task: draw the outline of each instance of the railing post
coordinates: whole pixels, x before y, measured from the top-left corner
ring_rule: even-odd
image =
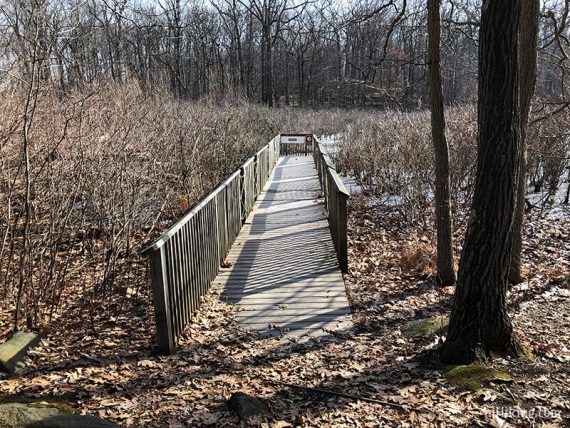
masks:
[[[242,165],[240,168],[240,181],[239,179],[240,187],[239,185],[240,193],[240,208],[241,224],[244,224],[247,217],[246,201],[246,197],[245,174],[245,170]]]
[[[258,196],[260,191],[259,186],[259,176],[257,167],[258,165],[258,156],[256,153],[253,157],[253,167],[254,181],[253,185],[254,193],[254,200],[257,200],[257,196]]]
[[[344,273],[348,273],[348,261],[347,240],[348,242],[347,233],[347,203],[348,195],[342,192],[338,192],[338,257],[340,269]]]
[[[151,253],[150,262],[151,280],[153,289],[153,298],[155,314],[156,334],[156,341],[159,353],[164,354],[171,354],[175,347],[169,303],[169,295],[165,255],[165,246]]]

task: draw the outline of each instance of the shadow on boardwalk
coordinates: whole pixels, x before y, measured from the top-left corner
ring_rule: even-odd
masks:
[[[231,266],[220,273],[212,285],[224,289],[224,297],[230,302],[238,305],[240,309],[237,316],[242,327],[267,335],[293,334],[319,336],[327,332],[350,326],[350,309],[327,222],[324,206],[319,200],[320,186],[312,157],[299,156],[281,158],[273,174],[231,250],[226,261]]]

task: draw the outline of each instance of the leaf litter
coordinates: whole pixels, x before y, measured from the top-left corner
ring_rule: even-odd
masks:
[[[153,320],[148,277],[141,276],[137,293],[126,293],[121,311],[114,311],[113,303],[103,304],[87,318],[85,306],[81,304],[81,288],[70,294],[67,312],[45,329],[43,346],[32,352],[25,367],[18,369],[14,377],[0,377],[0,396],[65,400],[81,412],[109,419],[122,426],[160,427],[231,426],[246,425],[230,413],[225,403],[233,391],[242,391],[266,400],[274,419],[248,421],[253,425],[268,427],[342,427],[515,426],[563,426],[569,423],[570,405],[569,389],[570,335],[569,285],[570,237],[564,219],[554,221],[530,214],[526,221],[524,264],[528,281],[509,290],[510,309],[515,327],[535,357],[535,361],[492,359],[490,366],[510,374],[512,382],[490,382],[475,392],[452,386],[443,376],[435,354],[445,337],[441,329],[423,337],[409,337],[402,333],[404,324],[424,319],[444,319],[448,317],[454,288],[436,285],[432,256],[433,231],[428,227],[403,223],[397,213],[374,208],[362,209],[364,197],[356,197],[349,205],[349,243],[350,273],[344,277],[353,313],[354,328],[324,337],[301,340],[291,337],[263,338],[240,328],[234,316],[236,309],[222,301],[217,290],[205,295],[199,310],[179,340],[178,352],[170,356],[157,356],[153,344]],[[0,312],[0,329],[5,337],[12,307],[7,303]],[[465,227],[459,226],[455,240],[459,243]]]

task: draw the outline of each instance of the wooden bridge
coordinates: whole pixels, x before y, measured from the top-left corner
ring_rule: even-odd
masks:
[[[149,255],[155,308],[157,346],[162,353],[170,353],[174,350],[177,337],[190,320],[199,303],[200,297],[211,287],[221,289],[223,298],[239,306],[238,321],[244,328],[257,331],[264,335],[319,335],[350,326],[350,310],[341,273],[347,270],[346,202],[349,195],[322,146],[313,135],[279,135],[242,166],[148,248],[143,252]]]

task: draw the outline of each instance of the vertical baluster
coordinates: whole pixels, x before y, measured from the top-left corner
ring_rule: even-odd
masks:
[[[187,239],[185,229],[186,229],[185,224],[179,231],[180,238],[179,242],[180,248],[181,266],[182,288],[182,298],[184,310],[183,311],[183,324],[185,328],[190,318],[190,309],[188,303],[188,286],[189,288],[188,279],[189,279],[187,270],[188,266],[187,247]]]
[[[178,321],[179,329],[179,333],[183,331],[184,327],[184,320],[183,293],[183,280],[181,274],[181,265],[180,242],[180,235],[179,230],[172,238],[174,254],[174,262],[175,264],[174,269],[174,273],[176,277],[177,299]]]
[[[204,292],[208,278],[208,264],[209,260],[208,247],[209,244],[207,238],[207,227],[206,210],[201,210],[202,215],[200,217],[200,227],[201,231],[200,236],[201,236],[202,272],[202,279],[200,287],[200,298]]]
[[[171,240],[173,249],[173,261],[174,265],[173,267],[174,275],[176,278],[175,282],[176,294],[177,317],[178,333],[176,334],[180,334],[184,328],[183,315],[183,300],[181,269],[180,246],[179,247],[180,236],[178,232]]]
[[[185,325],[190,321],[191,317],[191,310],[189,301],[189,297],[191,284],[190,285],[189,252],[188,227],[188,222],[180,230],[182,237],[181,241],[182,245],[183,263],[182,267],[184,275],[184,291],[183,295],[184,299],[184,308],[185,306],[184,321]]]
[[[217,269],[218,264],[217,243],[217,220],[215,200],[213,199],[209,209],[210,213],[208,219],[209,227],[207,228],[208,234],[208,241],[210,244],[210,259],[209,263],[210,267],[209,277],[205,288],[205,292],[209,291],[210,282],[214,279]]]
[[[197,216],[196,215],[191,219],[190,228],[191,232],[192,258],[191,263],[193,272],[192,279],[192,286],[191,307],[193,312],[197,309],[197,301],[198,287],[200,275],[199,255],[200,249],[198,241]]]
[[[225,186],[217,193],[215,202],[217,217],[218,241],[218,259],[217,261],[218,265],[223,261],[225,254],[225,239],[223,231],[225,230],[224,224],[224,212],[221,206],[222,201],[225,194]]]
[[[218,230],[219,226],[218,221],[217,197],[212,200],[211,210],[212,212],[211,225],[212,223],[211,236],[211,241],[212,255],[211,264],[212,268],[211,271],[211,275],[208,282],[206,291],[209,290],[211,282],[216,276],[219,264],[219,236]]]
[[[179,332],[178,320],[177,318],[178,310],[177,312],[176,279],[174,273],[175,272],[173,260],[172,241],[170,240],[165,243],[166,255],[168,270],[168,274],[169,294],[170,300],[171,316],[175,340]]]
[[[190,320],[191,313],[188,299],[188,295],[190,288],[190,277],[188,267],[188,232],[187,234],[188,222],[177,231],[180,236],[180,264],[182,280],[182,300],[184,309],[182,313],[182,319],[184,323],[184,329]]]
[[[241,185],[239,177],[237,177],[233,185],[233,197],[230,205],[233,211],[233,228],[232,245],[238,235],[241,225],[241,221],[239,217],[240,215],[240,206],[241,202],[240,191],[240,185]]]
[[[208,290],[210,282],[212,278],[212,263],[215,258],[213,252],[213,220],[212,204],[209,202],[207,209],[207,216],[204,217],[204,223],[205,227],[204,229],[206,246],[207,252],[206,275],[205,281],[203,285],[202,295]]]
[[[234,241],[234,214],[236,204],[240,202],[235,199],[235,178],[229,185],[226,193],[225,206],[226,211],[228,220],[229,242],[228,243],[230,248]]]
[[[197,246],[198,250],[196,255],[197,257],[198,277],[196,290],[195,303],[195,307],[198,307],[199,299],[201,293],[202,285],[204,281],[204,259],[205,261],[203,246],[204,244],[202,234],[203,227],[202,226],[202,218],[203,210],[196,215],[196,232]]]
[[[202,295],[204,294],[208,287],[209,282],[211,278],[212,269],[211,268],[213,255],[212,252],[212,238],[211,234],[213,222],[212,221],[212,204],[208,203],[205,210],[204,223],[204,237],[206,245],[205,247],[206,255],[206,262],[204,267],[206,275],[201,294]]]
[[[215,229],[214,239],[213,241],[214,255],[213,266],[214,266],[212,279],[209,281],[211,282],[217,273],[218,267],[220,264],[220,255],[222,252],[220,248],[221,235],[220,232],[220,221],[218,209],[219,201],[220,191],[218,191],[213,201],[212,205],[214,213],[214,219],[213,221]]]

